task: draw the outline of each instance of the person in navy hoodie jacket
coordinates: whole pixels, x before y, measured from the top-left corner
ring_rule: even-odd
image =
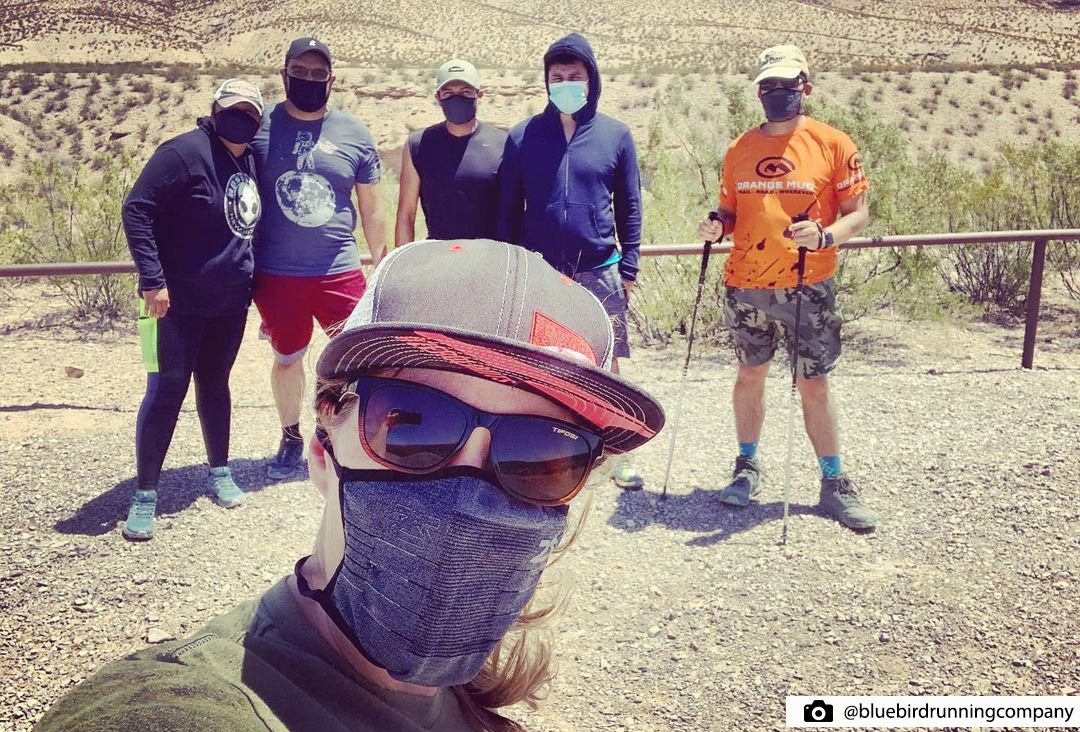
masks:
[[[208,483],[218,504],[230,508],[240,504],[245,495],[232,478],[228,464],[231,412],[229,376],[242,340],[252,293],[252,237],[262,212],[254,161],[248,145],[261,125],[263,102],[258,88],[242,79],[229,79],[214,94],[211,117],[198,119],[197,128],[164,142],[150,157],[124,203],[122,217],[128,244],[139,275],[141,345],[148,374],[147,389],[139,411],[136,428],[137,485],[123,531],[125,538],[143,540],[152,538],[159,476],[192,375],[196,386],[196,402],[209,464]]]
[[[601,78],[592,48],[583,36],[573,33],[553,43],[544,55],[545,81],[550,101],[543,112],[514,126],[504,149],[497,234],[499,239],[539,252],[547,262],[591,291],[603,303],[610,316],[616,338],[612,370],[618,373],[618,358],[630,357],[626,319],[628,297],[637,279],[642,216],[639,166],[634,142],[628,125],[596,111],[601,91]],[[645,485],[641,475],[622,462],[612,476],[623,489],[638,490]]]

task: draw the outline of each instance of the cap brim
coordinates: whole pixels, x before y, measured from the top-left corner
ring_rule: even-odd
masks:
[[[806,72],[801,67],[795,66],[776,65],[766,68],[759,73],[752,83],[756,84],[767,79],[793,79]]]
[[[479,336],[472,332],[439,326],[397,323],[359,326],[333,338],[324,350],[317,363],[317,374],[323,378],[346,378],[376,368],[419,368],[457,372],[528,390],[562,405],[598,429],[604,440],[606,450],[613,453],[627,452],[651,439],[662,429],[665,419],[663,410],[659,403],[645,392],[612,373],[541,348],[493,336]]]
[[[216,99],[215,102],[222,108],[229,108],[242,103],[247,103],[257,111],[261,116],[263,112],[261,106],[250,99],[237,96],[227,96],[220,99]]]
[[[437,93],[448,84],[455,82],[460,82],[466,84],[475,90],[479,91],[479,86],[471,80],[465,78],[453,77],[445,80],[437,86],[436,93]]]

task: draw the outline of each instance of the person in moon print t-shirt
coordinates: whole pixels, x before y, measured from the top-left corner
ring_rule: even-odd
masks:
[[[367,126],[346,112],[328,105],[334,82],[330,49],[315,38],[301,38],[290,44],[281,73],[287,99],[265,114],[263,126],[252,144],[256,154],[260,192],[265,209],[255,240],[255,300],[275,356],[270,380],[283,431],[277,453],[267,468],[271,479],[286,479],[299,468],[303,452],[299,420],[304,375],[302,358],[312,337],[315,320],[327,332],[347,317],[366,288],[354,233],[358,215],[369,250],[376,265],[386,249],[385,216],[379,185],[381,172],[378,152]]]

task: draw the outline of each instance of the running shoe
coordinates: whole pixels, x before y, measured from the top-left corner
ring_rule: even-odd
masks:
[[[124,537],[131,540],[141,541],[152,539],[154,530],[154,520],[156,509],[156,490],[137,490],[132,499],[126,521],[122,531]]]
[[[760,465],[756,459],[740,455],[736,459],[731,482],[721,491],[720,500],[730,505],[741,507],[745,507],[759,494],[761,489],[762,471]]]

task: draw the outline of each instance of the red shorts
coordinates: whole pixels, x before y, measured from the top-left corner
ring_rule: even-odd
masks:
[[[262,329],[268,336],[279,363],[291,363],[302,357],[312,337],[314,318],[328,335],[335,335],[335,329],[349,317],[366,288],[366,281],[361,269],[344,273],[314,277],[277,275],[262,273],[255,273],[253,297],[262,319]]]

